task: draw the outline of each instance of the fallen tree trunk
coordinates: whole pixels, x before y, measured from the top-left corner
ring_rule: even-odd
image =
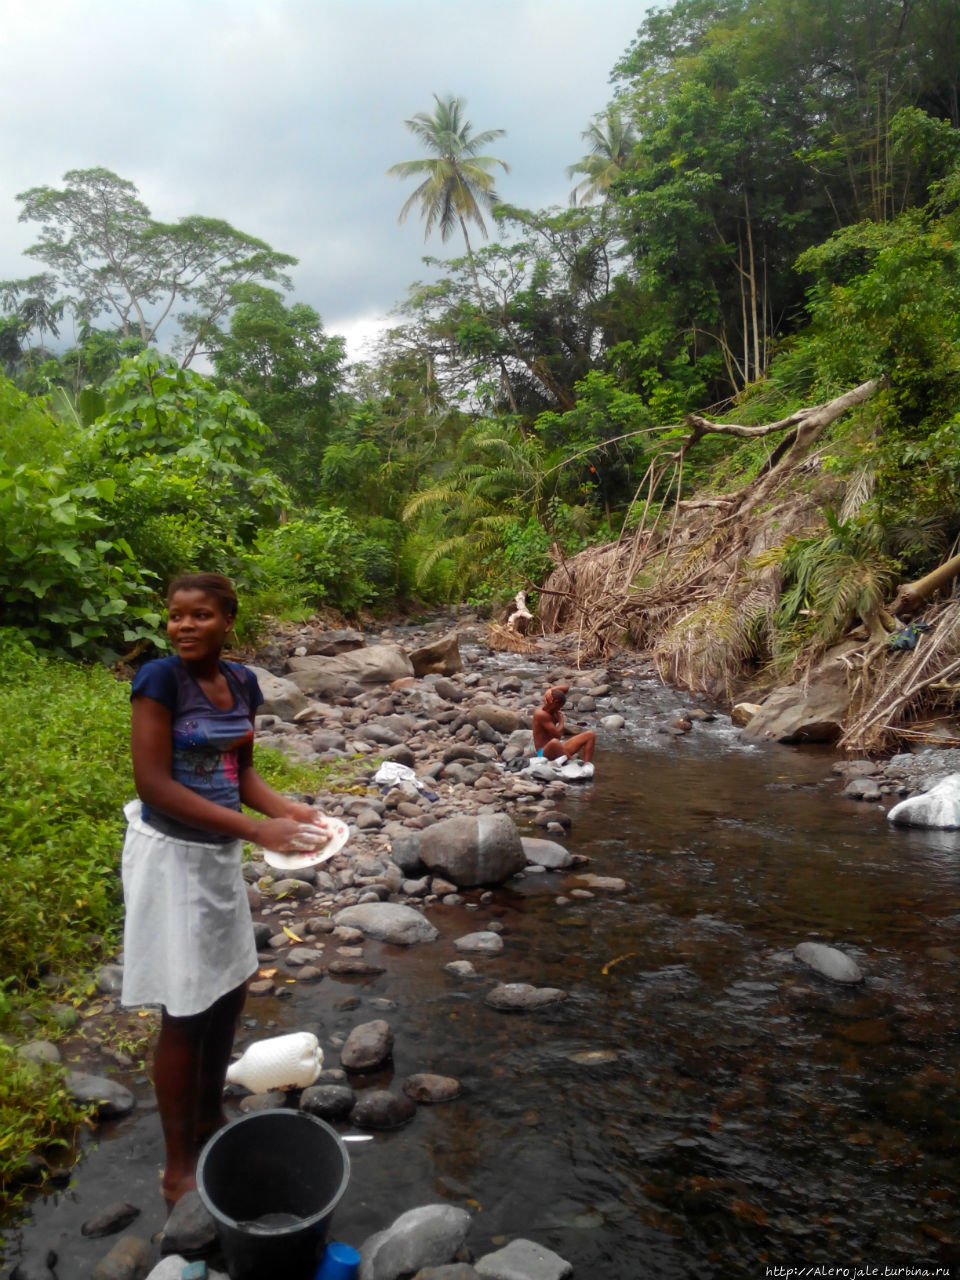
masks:
[[[934,593],[949,586],[960,573],[960,555],[956,555],[923,577],[911,583],[900,586],[897,597],[891,606],[891,613],[897,617],[908,619],[918,613]]]

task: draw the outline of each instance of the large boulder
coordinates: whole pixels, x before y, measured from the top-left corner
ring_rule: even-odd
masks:
[[[307,705],[307,699],[303,691],[291,680],[276,676],[264,668],[250,665],[251,669],[257,677],[264,701],[258,711],[258,715],[274,715],[284,722],[293,722],[296,714]]]
[[[887,815],[889,820],[898,825],[928,828],[951,829],[960,828],[960,773],[953,773],[943,779],[927,792],[904,800],[891,808]]]
[[[527,726],[525,717],[518,711],[493,704],[481,704],[470,709],[468,716],[469,722],[476,726],[480,720],[484,721],[500,734],[508,735]]]
[[[848,668],[845,658],[857,647],[856,642],[847,642],[833,648],[803,682],[778,688],[761,704],[758,711],[748,721],[743,731],[745,737],[787,743],[816,742],[834,742],[841,736],[849,710],[851,695],[847,682]]]
[[[366,642],[362,632],[354,630],[332,630],[322,632],[308,640],[305,647],[308,655],[333,656],[363,648]]]
[[[419,677],[430,675],[448,676],[460,673],[464,669],[459,651],[457,631],[453,631],[431,643],[411,652],[410,657],[415,675]]]
[[[420,833],[419,847],[420,859],[427,868],[440,873],[459,887],[469,887],[500,883],[522,869],[527,861],[516,826],[506,813],[455,817],[435,823]]]
[[[338,912],[334,918],[335,924],[359,929],[365,936],[392,944],[405,946],[423,942],[433,942],[438,936],[438,930],[420,911],[402,904],[375,902],[368,902],[347,907]]]
[[[374,645],[332,657],[313,656],[293,657],[287,660],[290,678],[303,693],[314,695],[335,692],[346,682],[352,681],[361,684],[387,684],[396,679],[414,674],[412,664],[406,651],[398,645]]]

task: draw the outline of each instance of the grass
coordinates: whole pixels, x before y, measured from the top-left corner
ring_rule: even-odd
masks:
[[[43,976],[57,977],[57,1001],[80,1007],[97,994],[90,975],[118,946],[122,925],[120,860],[124,831],[123,805],[135,794],[129,748],[129,687],[103,667],[87,667],[37,656],[12,632],[0,630],[0,665],[5,677],[0,690],[0,786],[5,800],[0,812],[0,919],[4,921],[0,936],[0,1026],[9,1041],[23,1036],[22,1014],[31,1013],[36,1034],[56,1038],[61,1033]],[[69,1102],[60,1068],[24,1062],[0,1039],[0,1199],[14,1209],[22,1200],[30,1155],[56,1145],[69,1150],[85,1113]],[[278,791],[310,793],[336,782],[337,768],[292,761],[277,750],[255,747],[255,766]],[[119,1030],[114,1045],[138,1060],[146,1050],[144,1036],[126,1036]]]

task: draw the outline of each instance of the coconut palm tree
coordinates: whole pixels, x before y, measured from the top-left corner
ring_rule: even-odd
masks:
[[[596,196],[604,196],[612,183],[630,164],[635,138],[634,128],[616,103],[611,103],[604,112],[597,115],[580,136],[591,143],[590,152],[566,170],[569,178],[580,174],[584,176],[571,193],[570,204],[585,203]]]
[[[464,237],[468,256],[473,261],[467,222],[476,224],[485,238],[487,233],[481,210],[492,208],[497,199],[491,170],[498,164],[509,173],[508,163],[496,157],[478,154],[481,149],[506,133],[501,128],[473,134],[471,123],[464,118],[465,100],[451,95],[443,98],[433,95],[436,105],[433,114],[421,111],[404,123],[431,154],[426,158],[401,162],[388,169],[388,174],[399,178],[418,177],[424,179],[406,201],[398,217],[402,223],[414,205],[419,205],[427,239],[435,226],[439,226],[442,240],[446,241],[458,224]]]
[[[400,178],[417,177],[423,179],[401,208],[399,221],[403,222],[411,209],[418,204],[424,223],[426,240],[435,226],[439,227],[442,241],[446,241],[458,224],[463,235],[470,269],[481,310],[487,314],[487,304],[481,287],[467,227],[468,222],[475,223],[485,239],[487,234],[482,211],[491,209],[497,201],[492,170],[497,165],[509,173],[509,164],[496,157],[479,154],[479,150],[506,133],[501,128],[473,134],[471,123],[464,117],[465,101],[451,95],[442,98],[434,94],[435,108],[433,114],[422,112],[403,122],[431,154],[426,158],[401,162],[390,167],[386,173]],[[513,413],[518,411],[506,364],[500,357],[501,376]]]

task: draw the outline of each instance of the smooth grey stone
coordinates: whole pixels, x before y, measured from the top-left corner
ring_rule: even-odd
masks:
[[[337,925],[345,924],[360,929],[365,936],[396,945],[411,945],[422,942],[434,942],[439,935],[436,927],[414,908],[402,904],[371,902],[348,907],[338,912],[334,918]]]
[[[29,1253],[18,1262],[11,1273],[10,1280],[56,1280],[53,1268],[56,1264],[58,1255],[53,1249],[47,1249]]]
[[[464,1243],[472,1218],[467,1211],[448,1204],[431,1204],[412,1209],[399,1216],[389,1227],[367,1238],[360,1247],[361,1261],[357,1280],[395,1280],[399,1276],[414,1273],[426,1267],[449,1263]]]
[[[484,813],[474,816],[456,817],[437,822],[422,833],[420,839],[420,857],[429,870],[440,873],[462,888],[503,882],[526,864],[518,830],[507,813]]]
[[[61,1061],[62,1054],[55,1044],[47,1040],[36,1040],[18,1046],[15,1051],[17,1057],[36,1063],[57,1063]]]
[[[351,1087],[341,1084],[312,1085],[302,1091],[299,1102],[299,1109],[326,1120],[340,1119],[348,1116],[357,1100]]]
[[[397,1128],[409,1122],[416,1114],[416,1105],[412,1100],[404,1095],[387,1090],[370,1090],[361,1093],[350,1113],[350,1123],[362,1128],[380,1130],[388,1130]]]
[[[118,1240],[107,1255],[96,1264],[91,1273],[91,1280],[142,1280],[146,1276],[152,1262],[152,1249],[147,1241],[135,1236],[126,1236]]]
[[[906,799],[891,808],[887,814],[888,820],[894,824],[937,829],[960,829],[960,773],[952,773],[923,794]]]
[[[523,983],[511,983],[497,985],[485,994],[484,1001],[487,1005],[501,1011],[521,1011],[539,1008],[559,1002],[567,998],[567,993],[560,989],[547,987],[539,988]]]
[[[161,1237],[161,1253],[165,1255],[171,1253],[180,1253],[186,1256],[194,1256],[211,1248],[217,1240],[216,1226],[213,1218],[203,1204],[197,1191],[189,1191],[177,1202],[168,1218]]]
[[[573,1274],[573,1266],[545,1246],[526,1239],[519,1238],[512,1241],[502,1249],[478,1259],[475,1264],[477,1274],[487,1280],[565,1280]]]
[[[99,1119],[115,1118],[128,1114],[137,1105],[133,1093],[120,1084],[109,1079],[77,1071],[72,1071],[67,1074],[66,1084],[71,1097],[76,1101],[82,1103],[94,1103],[97,1108],[96,1114]]]
[[[491,931],[477,931],[454,940],[454,946],[459,951],[483,954],[496,954],[503,950],[503,940],[499,934]]]
[[[353,1028],[341,1050],[341,1064],[345,1069],[355,1071],[368,1071],[376,1069],[389,1060],[392,1054],[394,1039],[393,1032],[388,1023],[380,1018]]]
[[[844,788],[842,794],[846,797],[863,801],[875,801],[880,799],[882,794],[879,783],[873,777],[862,776],[852,778]]]
[[[417,1073],[407,1078],[403,1084],[403,1091],[417,1103],[435,1104],[450,1101],[459,1096],[462,1091],[461,1083],[455,1078],[437,1075],[432,1073]]]
[[[115,1202],[102,1210],[82,1224],[81,1232],[84,1236],[96,1238],[114,1234],[129,1225],[141,1212],[139,1208],[126,1202]]]
[[[601,727],[608,730],[616,730],[624,727],[626,722],[624,716],[617,714],[611,714],[602,718],[600,722]]]
[[[528,864],[532,864],[555,870],[568,868],[574,864],[575,860],[572,854],[557,842],[533,837],[521,837],[521,845]]]
[[[865,978],[860,968],[849,956],[835,948],[816,942],[802,942],[795,947],[794,954],[800,962],[829,980],[837,983],[850,985],[862,982]]]

